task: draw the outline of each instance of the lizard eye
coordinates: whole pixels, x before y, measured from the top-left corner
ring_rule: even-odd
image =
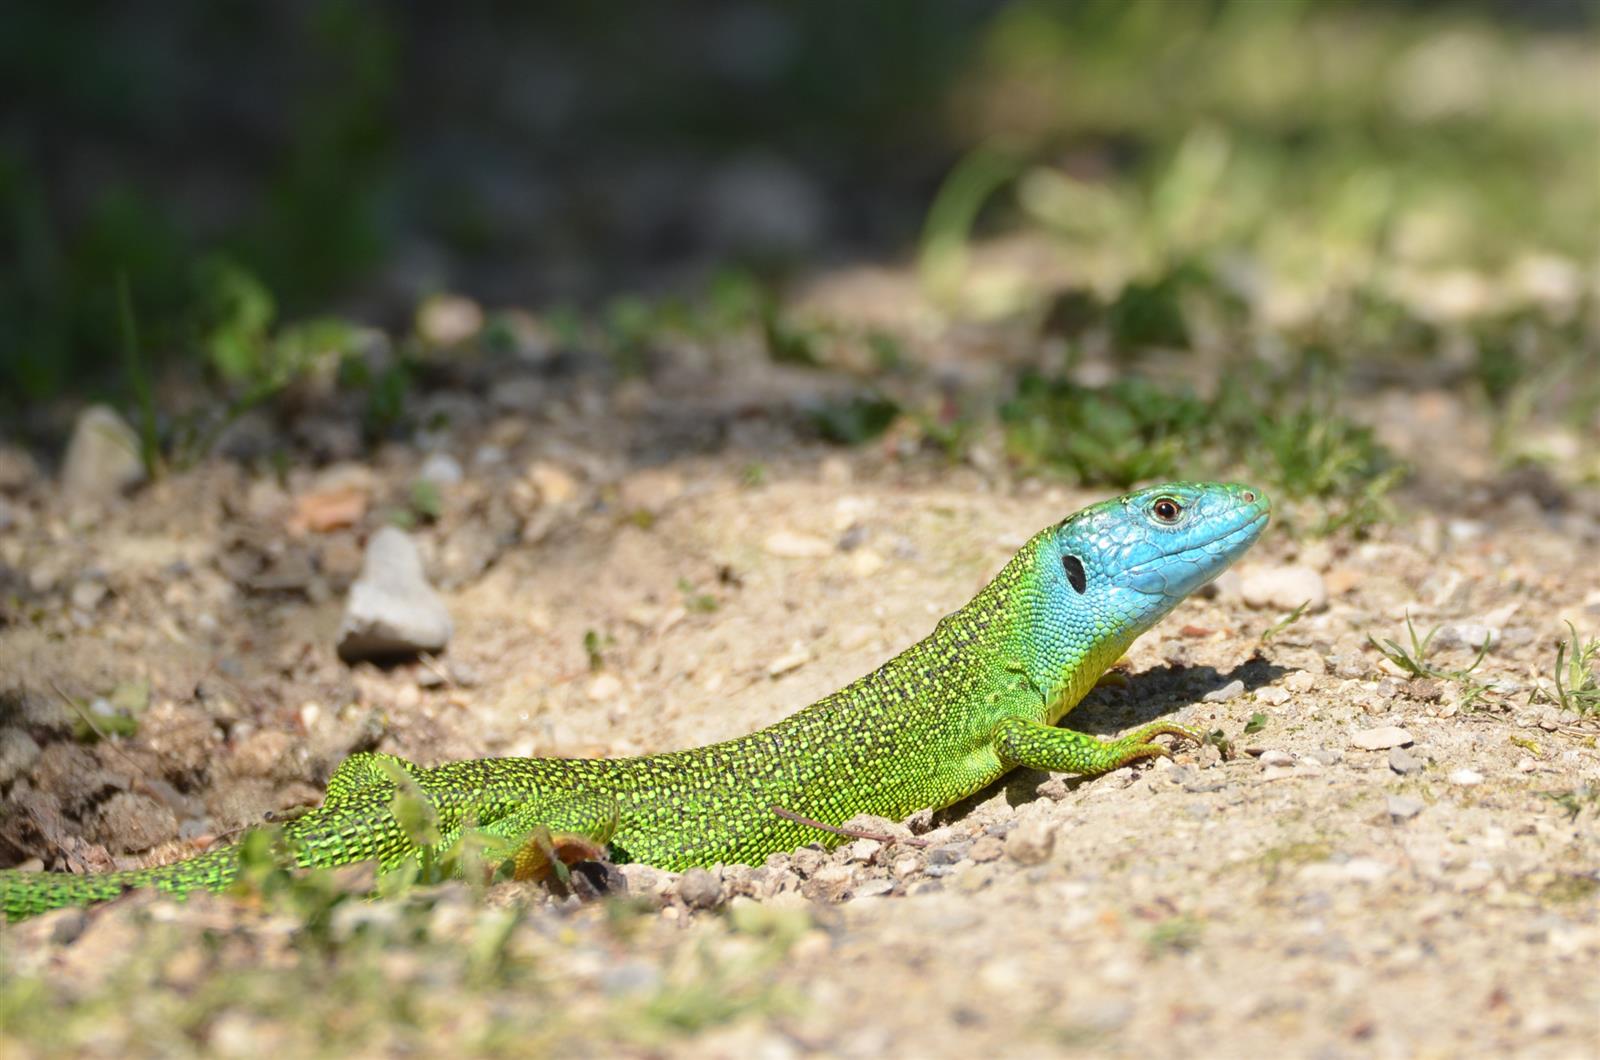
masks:
[[[1151,506],[1151,511],[1157,520],[1163,523],[1174,524],[1179,520],[1183,510],[1182,506],[1176,499],[1164,496],[1157,499]]]

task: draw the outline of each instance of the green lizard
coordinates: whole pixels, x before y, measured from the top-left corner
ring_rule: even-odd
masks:
[[[1242,554],[1266,527],[1271,507],[1265,495],[1244,485],[1174,483],[1096,504],[1037,533],[969,603],[941,620],[931,634],[863,678],[765,729],[711,746],[632,758],[589,760],[492,758],[421,767],[390,755],[363,753],[348,757],[331,775],[324,804],[282,826],[286,848],[299,866],[329,866],[369,860],[391,870],[424,852],[416,830],[397,815],[397,793],[408,792],[424,803],[438,832],[427,839],[429,852],[445,851],[470,827],[504,844],[521,877],[540,874],[573,850],[677,870],[720,863],[753,863],[811,841],[838,842],[837,834],[818,830],[865,812],[898,819],[922,808],[948,806],[1018,767],[1093,775],[1169,751],[1152,739],[1159,735],[1199,740],[1195,732],[1161,720],[1109,741],[1055,726],[1141,633]],[[239,874],[238,848],[229,845],[171,865],[94,875],[0,871],[0,908],[12,920],[64,905],[92,903],[147,885],[175,894],[226,888]]]

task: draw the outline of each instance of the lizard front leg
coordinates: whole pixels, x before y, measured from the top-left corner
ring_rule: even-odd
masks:
[[[1153,722],[1115,740],[1104,741],[1087,734],[1017,717],[1008,717],[997,723],[991,733],[992,745],[1001,762],[1009,768],[1024,767],[1042,770],[1089,774],[1104,773],[1140,759],[1152,757],[1171,757],[1171,752],[1164,746],[1150,741],[1157,735],[1168,735],[1201,743],[1203,738],[1199,733],[1171,722]]]

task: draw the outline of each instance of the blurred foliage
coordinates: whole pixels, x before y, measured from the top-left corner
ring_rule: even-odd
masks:
[[[0,217],[17,252],[0,257],[0,393],[21,400],[115,385],[104,373],[118,353],[115,283],[125,275],[154,360],[200,356],[196,321],[215,311],[218,294],[234,299],[230,312],[263,314],[268,301],[291,318],[344,305],[393,321],[418,294],[447,286],[542,300],[624,291],[661,264],[712,253],[772,261],[816,244],[766,246],[705,217],[713,191],[734,199],[798,185],[801,201],[824,201],[815,185],[852,190],[853,229],[871,239],[896,238],[915,227],[917,204],[903,189],[930,180],[949,155],[938,100],[961,69],[988,5],[747,3],[672,12],[644,2],[457,10],[377,6],[345,0],[234,5],[178,0],[155,9],[112,5],[4,5],[0,18]],[[246,352],[213,348],[213,364],[235,364]],[[209,263],[219,253],[234,265],[223,276]]]
[[[1377,441],[1371,429],[1349,420],[1326,398],[1294,396],[1319,393],[1318,388],[1262,381],[1240,373],[1224,379],[1215,397],[1206,401],[1180,385],[1164,385],[1133,375],[1100,387],[1035,376],[1023,377],[1015,396],[1000,408],[1007,454],[1021,470],[1063,474],[1079,484],[1125,488],[1147,481],[1176,478],[1210,479],[1244,469],[1281,500],[1313,502],[1310,519],[1298,518],[1280,505],[1280,513],[1299,529],[1325,533],[1348,526],[1360,530],[1384,515],[1383,498],[1405,471]]]
[[[790,270],[864,249],[876,256],[921,232],[919,275],[948,320],[1038,320],[1040,349],[1003,416],[1016,462],[1119,485],[1187,463],[1186,437],[1205,429],[1211,452],[1272,465],[1281,489],[1314,498],[1360,491],[1390,475],[1343,409],[1303,388],[1342,390],[1353,379],[1467,387],[1491,418],[1503,460],[1576,460],[1558,432],[1600,433],[1600,330],[1593,251],[1600,218],[1593,149],[1600,130],[1600,55],[1593,13],[1581,6],[1320,0],[1019,0],[940,5],[761,2],[669,13],[642,3],[441,13],[336,1],[224,8],[183,0],[161,12],[16,6],[0,12],[0,87],[13,102],[0,129],[0,210],[18,253],[0,258],[0,403],[12,411],[67,392],[133,391],[148,450],[198,447],[241,411],[310,377],[359,393],[369,438],[402,429],[428,338],[404,334],[384,352],[351,320],[397,325],[430,293],[452,290],[537,309],[541,343],[604,356],[617,376],[650,375],[681,350],[733,343],[788,365],[848,371],[862,388],[813,412],[820,433],[841,443],[875,439],[904,421],[953,457],[978,436],[966,413],[933,412],[903,384],[919,371],[906,336],[790,312],[779,293]],[[152,407],[151,379],[199,365],[227,396],[227,413],[195,424]],[[468,352],[514,356],[526,328],[493,313]],[[1277,381],[1199,400],[1183,389],[1218,370]],[[997,236],[1031,248],[1011,264],[985,256]]]

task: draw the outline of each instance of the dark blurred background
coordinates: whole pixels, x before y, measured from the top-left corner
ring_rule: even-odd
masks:
[[[5,4],[0,23],[0,218],[0,379],[7,405],[124,387],[130,340],[148,365],[217,367],[216,332],[326,315],[403,330],[429,293],[461,292],[488,306],[593,307],[622,292],[690,291],[728,268],[769,282],[851,260],[920,261],[937,282],[941,232],[1044,230],[1093,256],[1122,244],[1144,247],[1126,273],[1165,276],[1152,259],[1216,262],[1244,248],[1276,267],[1326,270],[1326,247],[1406,240],[1457,264],[1500,266],[1524,251],[1587,255],[1595,235],[1595,5],[1578,0],[1479,2],[1051,2],[1027,0],[389,5],[327,0],[266,4],[174,0],[164,3]]]

